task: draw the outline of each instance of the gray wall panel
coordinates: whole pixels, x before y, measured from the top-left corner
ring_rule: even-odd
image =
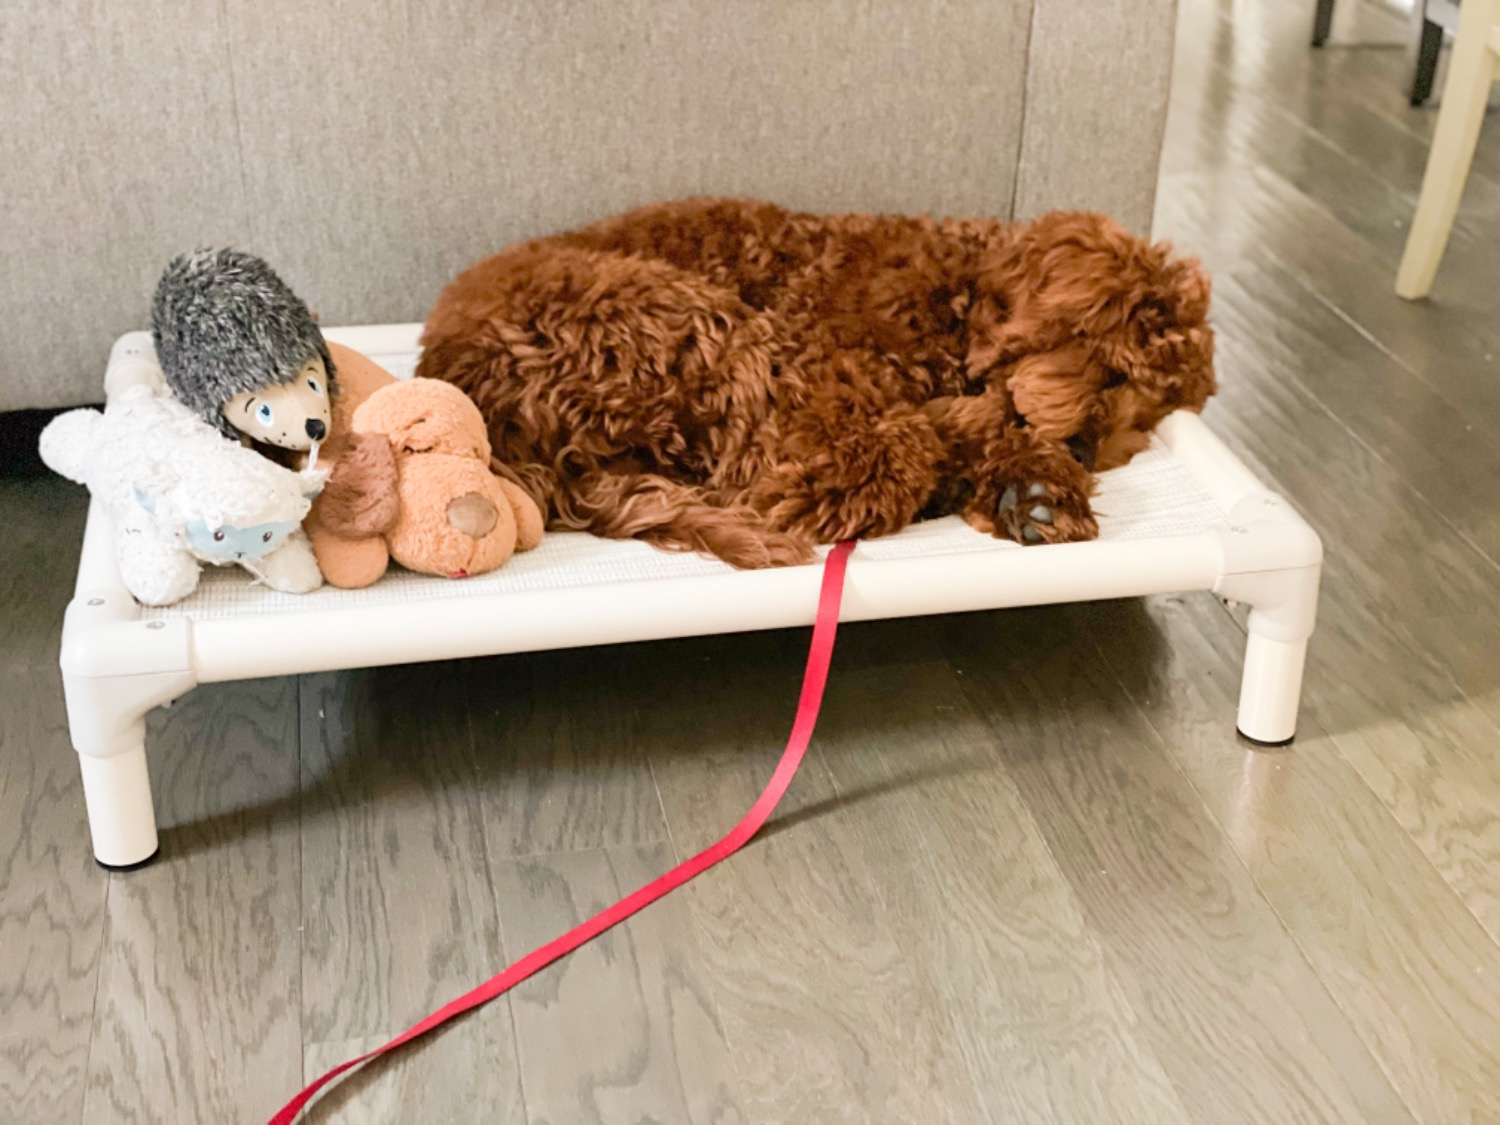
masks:
[[[1171,47],[1171,0],[1035,0],[889,0],[444,0],[385,3],[224,0],[223,5],[150,0],[112,6],[62,3],[0,6],[0,98],[17,126],[0,133],[0,321],[12,342],[0,371],[0,409],[97,400],[102,360],[115,333],[143,324],[152,284],[168,256],[198,244],[231,242],[267,256],[328,323],[420,319],[444,282],[466,264],[514,239],[563,228],[638,203],[696,193],[752,194],[807,208],[1007,214],[1058,204],[1104,206],[1142,227],[1149,215]]]
[[[419,319],[456,269],[514,239],[566,227],[636,204],[701,192],[755,195],[807,207],[1008,213],[1019,132],[1028,13],[1024,4],[944,2],[917,21],[908,5],[819,0],[707,3],[696,0],[535,0],[503,7],[478,0],[372,6],[353,0],[322,2],[289,24],[279,4],[231,0],[230,9],[247,179],[258,208],[254,244],[332,320]]]
[[[1088,209],[1112,213],[1137,232],[1149,232],[1168,97],[1175,26],[1175,0],[1035,0],[1028,68],[1025,123],[1015,201],[1016,217],[1028,217],[1051,209]]]
[[[134,0],[116,4],[17,0],[0,5],[0,100],[5,120],[0,132],[0,328],[7,342],[0,368],[0,410],[98,400],[103,360],[115,336],[143,323],[152,287],[169,254],[199,243],[232,239],[243,233],[245,213],[222,26],[216,5],[174,0]]]

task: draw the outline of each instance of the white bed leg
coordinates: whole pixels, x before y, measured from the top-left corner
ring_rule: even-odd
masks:
[[[113,870],[132,869],[148,863],[157,853],[158,841],[145,747],[146,714],[154,707],[170,701],[193,687],[192,675],[179,672],[87,677],[64,672],[64,685],[72,743],[79,756],[89,825],[95,857],[100,866]]]
[[[1307,645],[1314,629],[1321,572],[1322,549],[1319,538],[1280,498],[1265,492],[1243,498],[1231,514],[1232,524],[1224,534],[1226,568],[1214,589],[1223,598],[1248,604],[1251,608],[1237,722],[1238,732],[1247,740],[1263,746],[1288,745],[1295,735]],[[1297,558],[1303,565],[1285,566],[1287,557]]]
[[[158,840],[145,748],[141,745],[110,757],[79,756],[90,831],[96,862],[109,870],[128,870],[143,866],[157,856]]]
[[[1264,746],[1281,746],[1290,743],[1295,735],[1307,645],[1314,628],[1321,569],[1321,564],[1290,569],[1232,575],[1221,581],[1219,594],[1251,605],[1237,721],[1238,732],[1249,741]]]
[[[61,662],[71,741],[79,756],[88,818],[95,857],[101,866],[116,870],[140,867],[155,857],[158,841],[145,748],[146,713],[188,692],[197,682],[191,667],[188,625],[184,622],[140,621],[135,603],[121,593],[105,590],[80,591],[69,608],[64,630]]]
[[[1243,737],[1259,745],[1278,746],[1291,742],[1294,736],[1299,707],[1307,640],[1281,641],[1252,630],[1247,642],[1237,722],[1237,729]]]

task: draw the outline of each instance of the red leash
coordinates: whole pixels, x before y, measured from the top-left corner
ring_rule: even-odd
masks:
[[[826,558],[815,625],[796,718],[785,751],[764,791],[741,821],[721,840],[562,936],[531,953],[465,995],[444,1006],[384,1045],[335,1067],[305,1087],[271,1119],[269,1125],[290,1125],[318,1092],[347,1071],[406,1044],[458,1016],[492,1000],[736,852],[756,834],[780,802],[800,766],[818,717],[834,646],[847,561],[855,546],[852,540],[838,543]]]

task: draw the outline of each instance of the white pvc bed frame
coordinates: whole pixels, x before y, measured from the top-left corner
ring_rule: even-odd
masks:
[[[103,867],[129,870],[154,858],[158,844],[145,747],[146,714],[204,683],[349,668],[632,641],[808,625],[813,620],[821,571],[817,565],[747,572],[694,561],[687,576],[629,576],[627,589],[615,581],[551,588],[544,583],[513,591],[444,587],[441,597],[413,599],[397,583],[381,596],[308,604],[297,612],[297,644],[287,645],[286,608],[218,616],[144,611],[122,585],[115,562],[110,517],[95,503],[89,512],[75,592],[64,625],[61,661],[72,742],[79,755],[95,857]],[[986,539],[974,538],[974,547],[915,557],[856,551],[849,565],[841,619],[850,621],[1205,590],[1251,606],[1237,725],[1241,735],[1260,745],[1286,745],[1294,735],[1306,646],[1314,625],[1322,555],[1320,539],[1284,500],[1268,491],[1193,413],[1167,418],[1157,432],[1159,459],[1172,458],[1217,513],[1187,533],[999,550]],[[325,336],[374,357],[415,353],[419,324],[328,329]],[[148,334],[122,336],[111,353],[105,386],[132,364],[155,363]],[[587,542],[587,549],[640,560],[642,545]]]

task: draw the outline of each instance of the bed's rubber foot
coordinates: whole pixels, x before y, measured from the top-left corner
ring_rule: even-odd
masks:
[[[111,864],[95,858],[96,865],[105,871],[112,873],[126,873],[139,870],[153,863],[161,855],[159,847],[145,858],[136,862],[123,864]]]
[[[1239,738],[1259,749],[1272,749],[1283,748],[1292,744],[1295,740],[1295,734],[1279,740],[1269,741],[1254,738],[1237,727],[1236,731]]]

